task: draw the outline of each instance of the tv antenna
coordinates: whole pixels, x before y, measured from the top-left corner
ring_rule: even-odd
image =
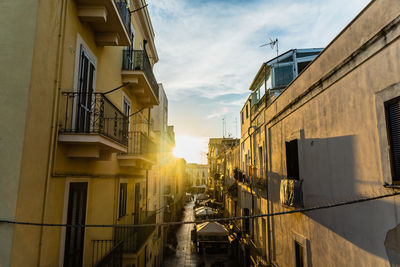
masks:
[[[271,49],[274,49],[275,44],[276,46],[277,62],[278,64],[278,56],[279,52],[278,41],[277,37],[275,40],[272,40],[270,37],[269,40],[270,42],[259,46],[262,47],[267,46],[269,45]]]
[[[235,137],[237,138],[238,137],[237,124],[237,117],[235,117]]]
[[[222,128],[223,138],[225,138],[226,124],[225,117],[223,117],[222,120]]]

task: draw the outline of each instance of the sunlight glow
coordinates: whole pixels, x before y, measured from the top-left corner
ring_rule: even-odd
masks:
[[[187,135],[183,135],[177,134],[175,138],[176,145],[173,151],[173,155],[179,158],[183,158],[189,163],[206,163],[206,155],[208,148],[208,138],[196,137]]]

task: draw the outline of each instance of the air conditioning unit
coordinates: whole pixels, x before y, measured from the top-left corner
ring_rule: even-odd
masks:
[[[283,179],[281,180],[280,189],[280,201],[282,205],[287,206],[294,207],[298,208],[303,207],[302,188],[302,180],[290,179]]]

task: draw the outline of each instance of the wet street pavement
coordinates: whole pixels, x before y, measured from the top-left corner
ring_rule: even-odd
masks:
[[[224,267],[239,266],[227,255],[197,255],[195,247],[191,239],[191,230],[194,229],[192,224],[182,224],[176,234],[178,243],[175,255],[172,255],[165,258],[163,263],[165,267],[199,267],[197,266],[205,267],[216,266],[211,263],[220,262],[224,262]],[[183,221],[190,221],[195,220],[194,211],[194,201],[185,203]]]
[[[196,253],[193,244],[191,240],[191,231],[193,228],[193,224],[184,224],[180,226],[177,232],[177,239],[178,243],[177,248],[175,255],[171,255],[164,260],[164,266],[167,267],[171,266],[175,267],[182,266],[192,267],[197,267],[201,263],[200,259]],[[191,221],[195,219],[193,207],[195,206],[193,201],[186,204],[184,208],[184,212],[183,221]]]

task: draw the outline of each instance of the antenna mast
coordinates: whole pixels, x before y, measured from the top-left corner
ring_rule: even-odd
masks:
[[[238,138],[237,125],[237,117],[235,117],[235,134],[236,138]]]
[[[222,133],[224,139],[225,137],[225,117],[223,117],[222,120]]]
[[[270,38],[269,37],[270,42],[262,45],[259,47],[263,47],[269,45],[271,48],[272,50],[276,44],[277,63],[278,64],[279,47],[278,44],[278,38],[277,38],[274,40],[273,40]]]

